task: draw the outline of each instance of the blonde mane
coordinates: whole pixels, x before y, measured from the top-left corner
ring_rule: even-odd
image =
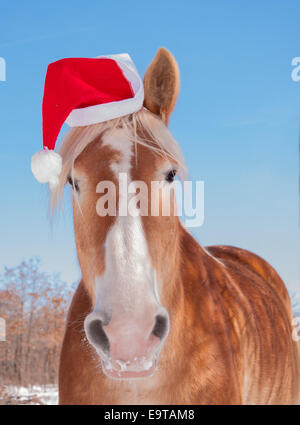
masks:
[[[185,176],[186,172],[184,157],[178,144],[162,120],[145,108],[142,109],[132,114],[112,120],[92,125],[80,127],[74,127],[70,129],[62,140],[59,152],[62,158],[63,165],[58,186],[50,192],[50,208],[52,212],[59,206],[63,197],[64,189],[68,176],[73,174],[74,163],[76,159],[86,147],[90,143],[106,131],[112,132],[117,129],[123,129],[128,131],[124,131],[134,143],[146,146],[156,152],[157,154],[162,155],[174,161],[178,166],[182,176]],[[139,134],[136,129],[140,129]]]

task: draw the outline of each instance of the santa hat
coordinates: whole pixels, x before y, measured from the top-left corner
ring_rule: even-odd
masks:
[[[59,181],[59,177],[62,167],[62,159],[58,153],[54,152],[56,141],[62,126],[65,121],[70,127],[85,126],[98,123],[127,115],[137,111],[143,106],[144,95],[143,84],[133,62],[128,54],[121,54],[117,55],[103,56],[95,58],[68,58],[51,63],[48,67],[46,76],[42,109],[43,123],[43,150],[35,153],[31,160],[31,168],[34,175],[39,182],[44,183],[48,182],[51,188],[55,187]]]

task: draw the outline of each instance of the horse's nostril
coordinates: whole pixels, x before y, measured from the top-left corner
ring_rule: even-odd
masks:
[[[153,334],[159,338],[162,339],[165,337],[168,331],[168,320],[166,316],[161,315],[157,315],[155,325],[152,331],[152,335]]]
[[[100,348],[104,353],[108,353],[109,351],[109,341],[107,336],[103,329],[102,321],[98,319],[96,319],[91,321],[88,325],[88,338],[92,344],[96,347]]]

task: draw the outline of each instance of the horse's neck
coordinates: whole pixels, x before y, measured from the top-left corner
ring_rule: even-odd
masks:
[[[194,345],[193,338],[199,336],[204,340],[215,340],[215,334],[221,335],[225,335],[231,332],[236,336],[240,335],[243,330],[244,316],[248,310],[240,310],[240,296],[243,297],[239,287],[239,281],[233,278],[229,268],[227,269],[222,261],[200,245],[184,228],[181,228],[181,253],[180,272],[178,276],[177,288],[181,288],[180,294],[182,309],[175,313],[176,319],[178,323],[178,335],[186,335],[188,327],[191,338],[186,344]],[[232,320],[233,311],[236,320]]]
[[[180,229],[180,252],[179,267],[177,279],[184,288],[186,293],[193,290],[197,290],[203,281],[207,280],[207,266],[210,260],[209,255],[205,249],[201,246],[185,228],[181,224]]]
[[[200,279],[206,275],[206,267],[205,263],[209,254],[207,252],[181,224],[180,229],[180,240],[182,261],[181,262],[182,266],[184,266],[184,271],[188,273],[193,273],[199,277]]]
[[[207,263],[210,259],[209,255],[185,228],[180,223],[179,234],[179,239],[176,271],[172,282],[164,282],[164,287],[163,292],[165,292],[162,302],[172,318],[172,333],[175,340],[180,339],[185,332],[187,327],[187,322],[185,318],[190,318],[192,321],[193,315],[199,316],[199,299],[202,299],[202,303],[207,296],[208,288],[206,284],[208,280],[207,275]],[[168,292],[165,291],[167,286]]]

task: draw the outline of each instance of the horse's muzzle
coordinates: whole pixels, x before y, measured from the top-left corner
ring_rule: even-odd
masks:
[[[158,311],[152,315],[145,315],[134,320],[123,315],[116,318],[112,317],[108,324],[106,323],[105,318],[100,312],[94,311],[87,316],[84,323],[85,330],[88,340],[95,349],[101,358],[103,369],[106,375],[112,378],[119,379],[132,379],[150,376],[153,374],[156,368],[156,362],[164,341],[168,334],[169,330],[169,318],[168,314],[164,308],[160,307]]]

